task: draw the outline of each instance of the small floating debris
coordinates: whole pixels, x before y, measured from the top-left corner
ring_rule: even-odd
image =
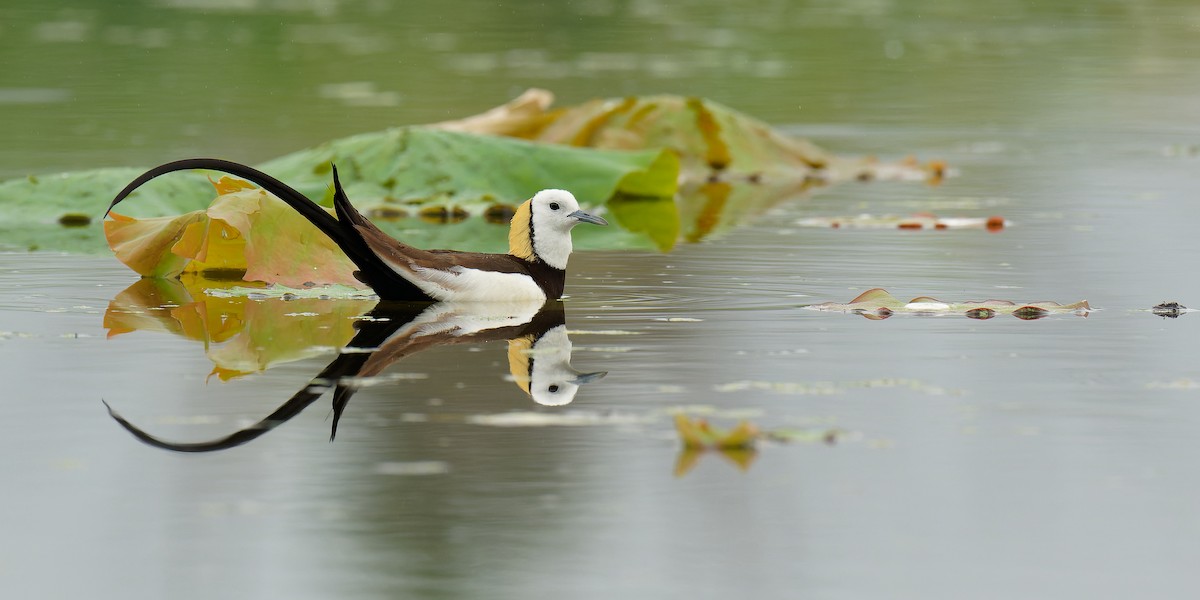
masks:
[[[449,465],[442,461],[411,461],[409,462],[380,462],[375,465],[374,472],[379,475],[402,476],[423,476],[444,474],[450,471]]]
[[[694,468],[702,455],[716,453],[728,460],[741,471],[747,471],[757,456],[759,441],[765,441],[785,444],[800,443],[816,443],[834,445],[849,432],[836,428],[823,428],[810,430],[788,429],[764,431],[749,421],[741,420],[733,429],[725,430],[713,426],[704,418],[693,418],[681,412],[674,415],[674,425],[682,445],[674,469],[674,476],[679,477],[684,476]]]
[[[1156,315],[1165,318],[1177,318],[1190,310],[1178,302],[1164,302],[1152,307],[1151,311]]]
[[[928,296],[916,297],[904,303],[882,288],[875,288],[862,293],[848,303],[825,303],[809,305],[801,307],[811,310],[854,313],[873,320],[885,319],[897,313],[904,313],[933,316],[944,315],[961,315],[975,319],[986,320],[1001,314],[1009,314],[1024,320],[1038,319],[1054,314],[1071,314],[1085,316],[1092,310],[1086,300],[1064,305],[1054,301],[1042,301],[1020,304],[1006,300],[969,301],[957,303],[948,303]]]
[[[1011,224],[1001,216],[979,217],[939,217],[930,213],[917,213],[911,216],[862,214],[855,216],[819,217],[806,218],[796,221],[796,225],[806,227],[832,228],[926,230],[975,229],[997,232],[1002,230]]]
[[[1200,389],[1200,382],[1189,378],[1179,378],[1171,381],[1157,381],[1146,384],[1146,389],[1188,390],[1193,390]]]
[[[1194,158],[1200,156],[1200,144],[1172,144],[1162,147],[1162,155],[1165,157],[1173,157]]]
[[[922,181],[935,186],[940,184],[948,177],[957,175],[957,170],[952,168],[943,160],[930,160],[923,166],[915,156],[909,156],[900,161],[892,163],[881,163],[877,157],[872,156],[866,158],[866,163],[861,170],[855,174],[855,179],[862,181],[884,180],[901,181]]]

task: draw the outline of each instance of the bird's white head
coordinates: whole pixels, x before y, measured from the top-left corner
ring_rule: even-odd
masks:
[[[553,268],[565,269],[572,249],[571,229],[580,222],[607,225],[606,220],[582,211],[575,197],[569,191],[554,189],[541,190],[518,208],[512,220],[509,237],[510,253],[525,259],[537,258]]]

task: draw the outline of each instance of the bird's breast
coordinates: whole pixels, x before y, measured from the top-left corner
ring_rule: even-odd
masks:
[[[450,271],[449,276],[442,281],[448,292],[446,300],[454,300],[473,301],[477,300],[494,301],[526,301],[530,300],[545,301],[547,296],[542,286],[529,274],[481,270],[468,267],[457,266]]]

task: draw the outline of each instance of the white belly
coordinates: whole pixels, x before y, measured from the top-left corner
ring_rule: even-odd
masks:
[[[492,272],[460,267],[455,267],[447,272],[416,268],[409,279],[426,293],[437,300],[448,301],[546,301],[546,295],[538,284],[530,277],[524,274]]]

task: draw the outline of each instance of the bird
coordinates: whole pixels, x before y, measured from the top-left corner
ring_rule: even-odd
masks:
[[[572,345],[568,336],[563,302],[519,302],[456,303],[442,302],[422,306],[414,303],[381,303],[356,322],[357,334],[334,359],[307,384],[271,413],[257,423],[213,440],[197,442],[175,442],[152,435],[120,415],[106,401],[102,401],[110,417],[136,438],[151,446],[176,452],[197,453],[224,450],[250,442],[296,416],[333,389],[330,441],[335,439],[341,417],[356,391],[373,379],[381,377],[386,369],[414,354],[436,347],[459,344],[479,344],[504,340],[508,343],[509,370],[514,383],[538,405],[561,406],[573,401],[580,386],[605,377],[607,371],[581,372],[571,365]]]
[[[260,186],[293,208],[332,240],[356,266],[355,278],[373,289],[382,300],[409,301],[547,301],[559,299],[564,292],[568,259],[573,249],[571,231],[578,223],[608,225],[605,219],[581,210],[578,201],[568,190],[543,189],[517,207],[510,224],[508,253],[485,253],[448,250],[423,250],[398,241],[378,228],[353,207],[341,185],[336,165],[332,166],[335,216],[299,192],[268,174],[243,164],[216,158],[193,158],[169,162],[150,169],[133,180],[114,198],[104,216],[136,189],[155,178],[172,172],[195,169],[217,170],[240,177]]]

